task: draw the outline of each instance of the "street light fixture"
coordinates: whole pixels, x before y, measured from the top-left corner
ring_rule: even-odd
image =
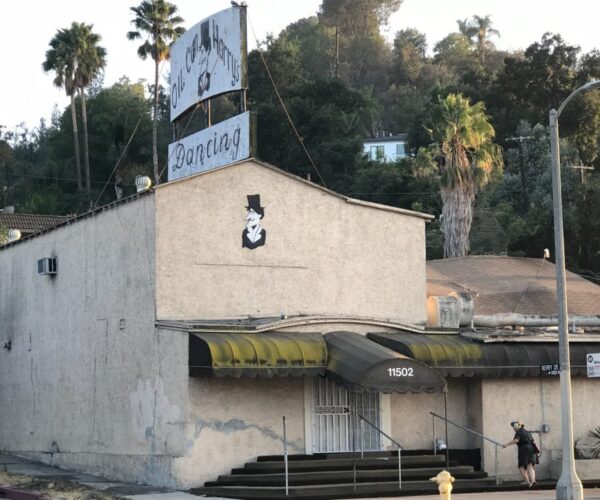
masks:
[[[573,444],[572,405],[570,364],[568,333],[568,323],[564,247],[564,237],[562,207],[558,119],[566,104],[579,94],[600,86],[600,80],[593,80],[573,91],[563,102],[557,110],[551,109],[549,114],[552,166],[553,190],[554,230],[556,261],[555,265],[556,270],[559,334],[559,346],[561,410],[562,454],[562,471],[556,487],[556,500],[583,500],[583,486],[576,473]]]

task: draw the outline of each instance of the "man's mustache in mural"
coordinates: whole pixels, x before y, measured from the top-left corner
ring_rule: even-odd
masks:
[[[248,211],[246,218],[246,226],[242,234],[242,248],[254,249],[265,244],[266,238],[266,231],[260,224],[261,219],[264,217],[264,207],[261,206],[260,197],[259,193],[252,195],[247,195],[248,203],[246,207]]]

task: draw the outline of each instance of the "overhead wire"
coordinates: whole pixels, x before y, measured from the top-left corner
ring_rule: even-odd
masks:
[[[95,208],[115,172],[124,156],[138,129],[140,124],[143,117],[147,110],[142,110],[137,123],[129,138],[129,139],[120,156],[107,179],[101,191],[93,205]],[[165,62],[164,59],[160,66],[159,71],[159,77],[161,77]],[[153,118],[156,119],[156,117]]]
[[[30,174],[14,173],[8,173],[7,175],[16,179],[21,178],[28,178],[45,180],[58,181],[73,182],[77,182],[79,179],[72,177],[67,177],[47,176]],[[91,184],[105,184],[105,182],[101,181],[91,181]],[[116,182],[106,182],[106,184],[112,185],[117,184]],[[134,184],[123,183],[122,185],[127,186],[133,186]]]
[[[201,101],[195,105],[189,118],[186,125],[181,133],[182,139],[186,132],[188,128],[191,123],[196,111],[200,107],[204,107],[203,103]],[[165,163],[162,169],[159,173],[159,178],[161,177],[168,166],[170,160],[173,153],[174,153],[175,149],[169,154]],[[214,72],[218,59],[214,63],[210,73]]]
[[[263,54],[260,48],[259,42],[254,29],[250,16],[248,15],[248,22],[251,28],[257,47],[257,51],[259,54],[273,88],[281,106],[288,121],[300,144],[312,166],[316,172],[324,187],[327,187],[325,182],[319,170],[313,160],[305,145],[303,140],[294,124],[281,95],[273,78]]]

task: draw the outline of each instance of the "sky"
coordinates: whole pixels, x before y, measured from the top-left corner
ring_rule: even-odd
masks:
[[[68,27],[74,21],[94,24],[94,31],[102,36],[101,44],[108,52],[104,81],[105,87],[114,83],[125,75],[132,81],[153,79],[153,62],[139,60],[136,52],[139,41],[131,42],[126,39],[126,32],[132,29],[131,21],[133,17],[130,7],[139,4],[138,0],[54,0],[48,1],[18,0],[14,2],[0,0],[0,124],[10,129],[23,122],[30,127],[36,127],[42,117],[49,121],[55,103],[61,112],[69,102],[63,91],[53,86],[53,75],[43,73],[42,66],[48,43],[58,29]],[[399,11],[392,16],[384,34],[390,41],[398,30],[411,27],[425,33],[430,47],[458,27],[455,20],[469,18],[475,15],[491,15],[494,28],[500,31],[500,38],[493,39],[498,48],[509,50],[523,49],[532,43],[540,40],[544,32],[560,33],[566,42],[580,46],[584,52],[600,47],[600,32],[598,26],[600,0],[405,0]],[[317,13],[322,0],[247,0],[249,24],[248,29],[249,49],[256,48],[256,39],[263,40],[268,33],[277,34],[289,24],[297,20]],[[186,28],[211,15],[230,6],[229,0],[170,0],[178,6]],[[168,75],[168,67],[162,73]]]

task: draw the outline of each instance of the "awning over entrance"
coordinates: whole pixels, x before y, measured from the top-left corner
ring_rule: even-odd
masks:
[[[540,342],[494,342],[484,343],[464,338],[458,335],[434,335],[407,333],[390,333],[368,333],[368,338],[394,351],[427,364],[444,376],[461,377],[531,377],[540,375],[540,366],[559,363],[558,343]],[[571,374],[581,376],[587,376],[586,354],[600,351],[600,343],[570,342]]]
[[[351,332],[332,332],[324,335],[328,351],[327,376],[336,380],[351,389],[362,389],[370,391],[393,392],[405,393],[442,392],[446,386],[446,381],[441,375],[424,364],[397,353],[378,344],[359,334]]]
[[[309,333],[262,333],[256,334],[234,333],[190,333],[189,338],[189,376],[222,377],[228,376],[237,377],[264,377],[287,376],[295,377],[324,375],[327,361],[327,350],[322,335]]]

